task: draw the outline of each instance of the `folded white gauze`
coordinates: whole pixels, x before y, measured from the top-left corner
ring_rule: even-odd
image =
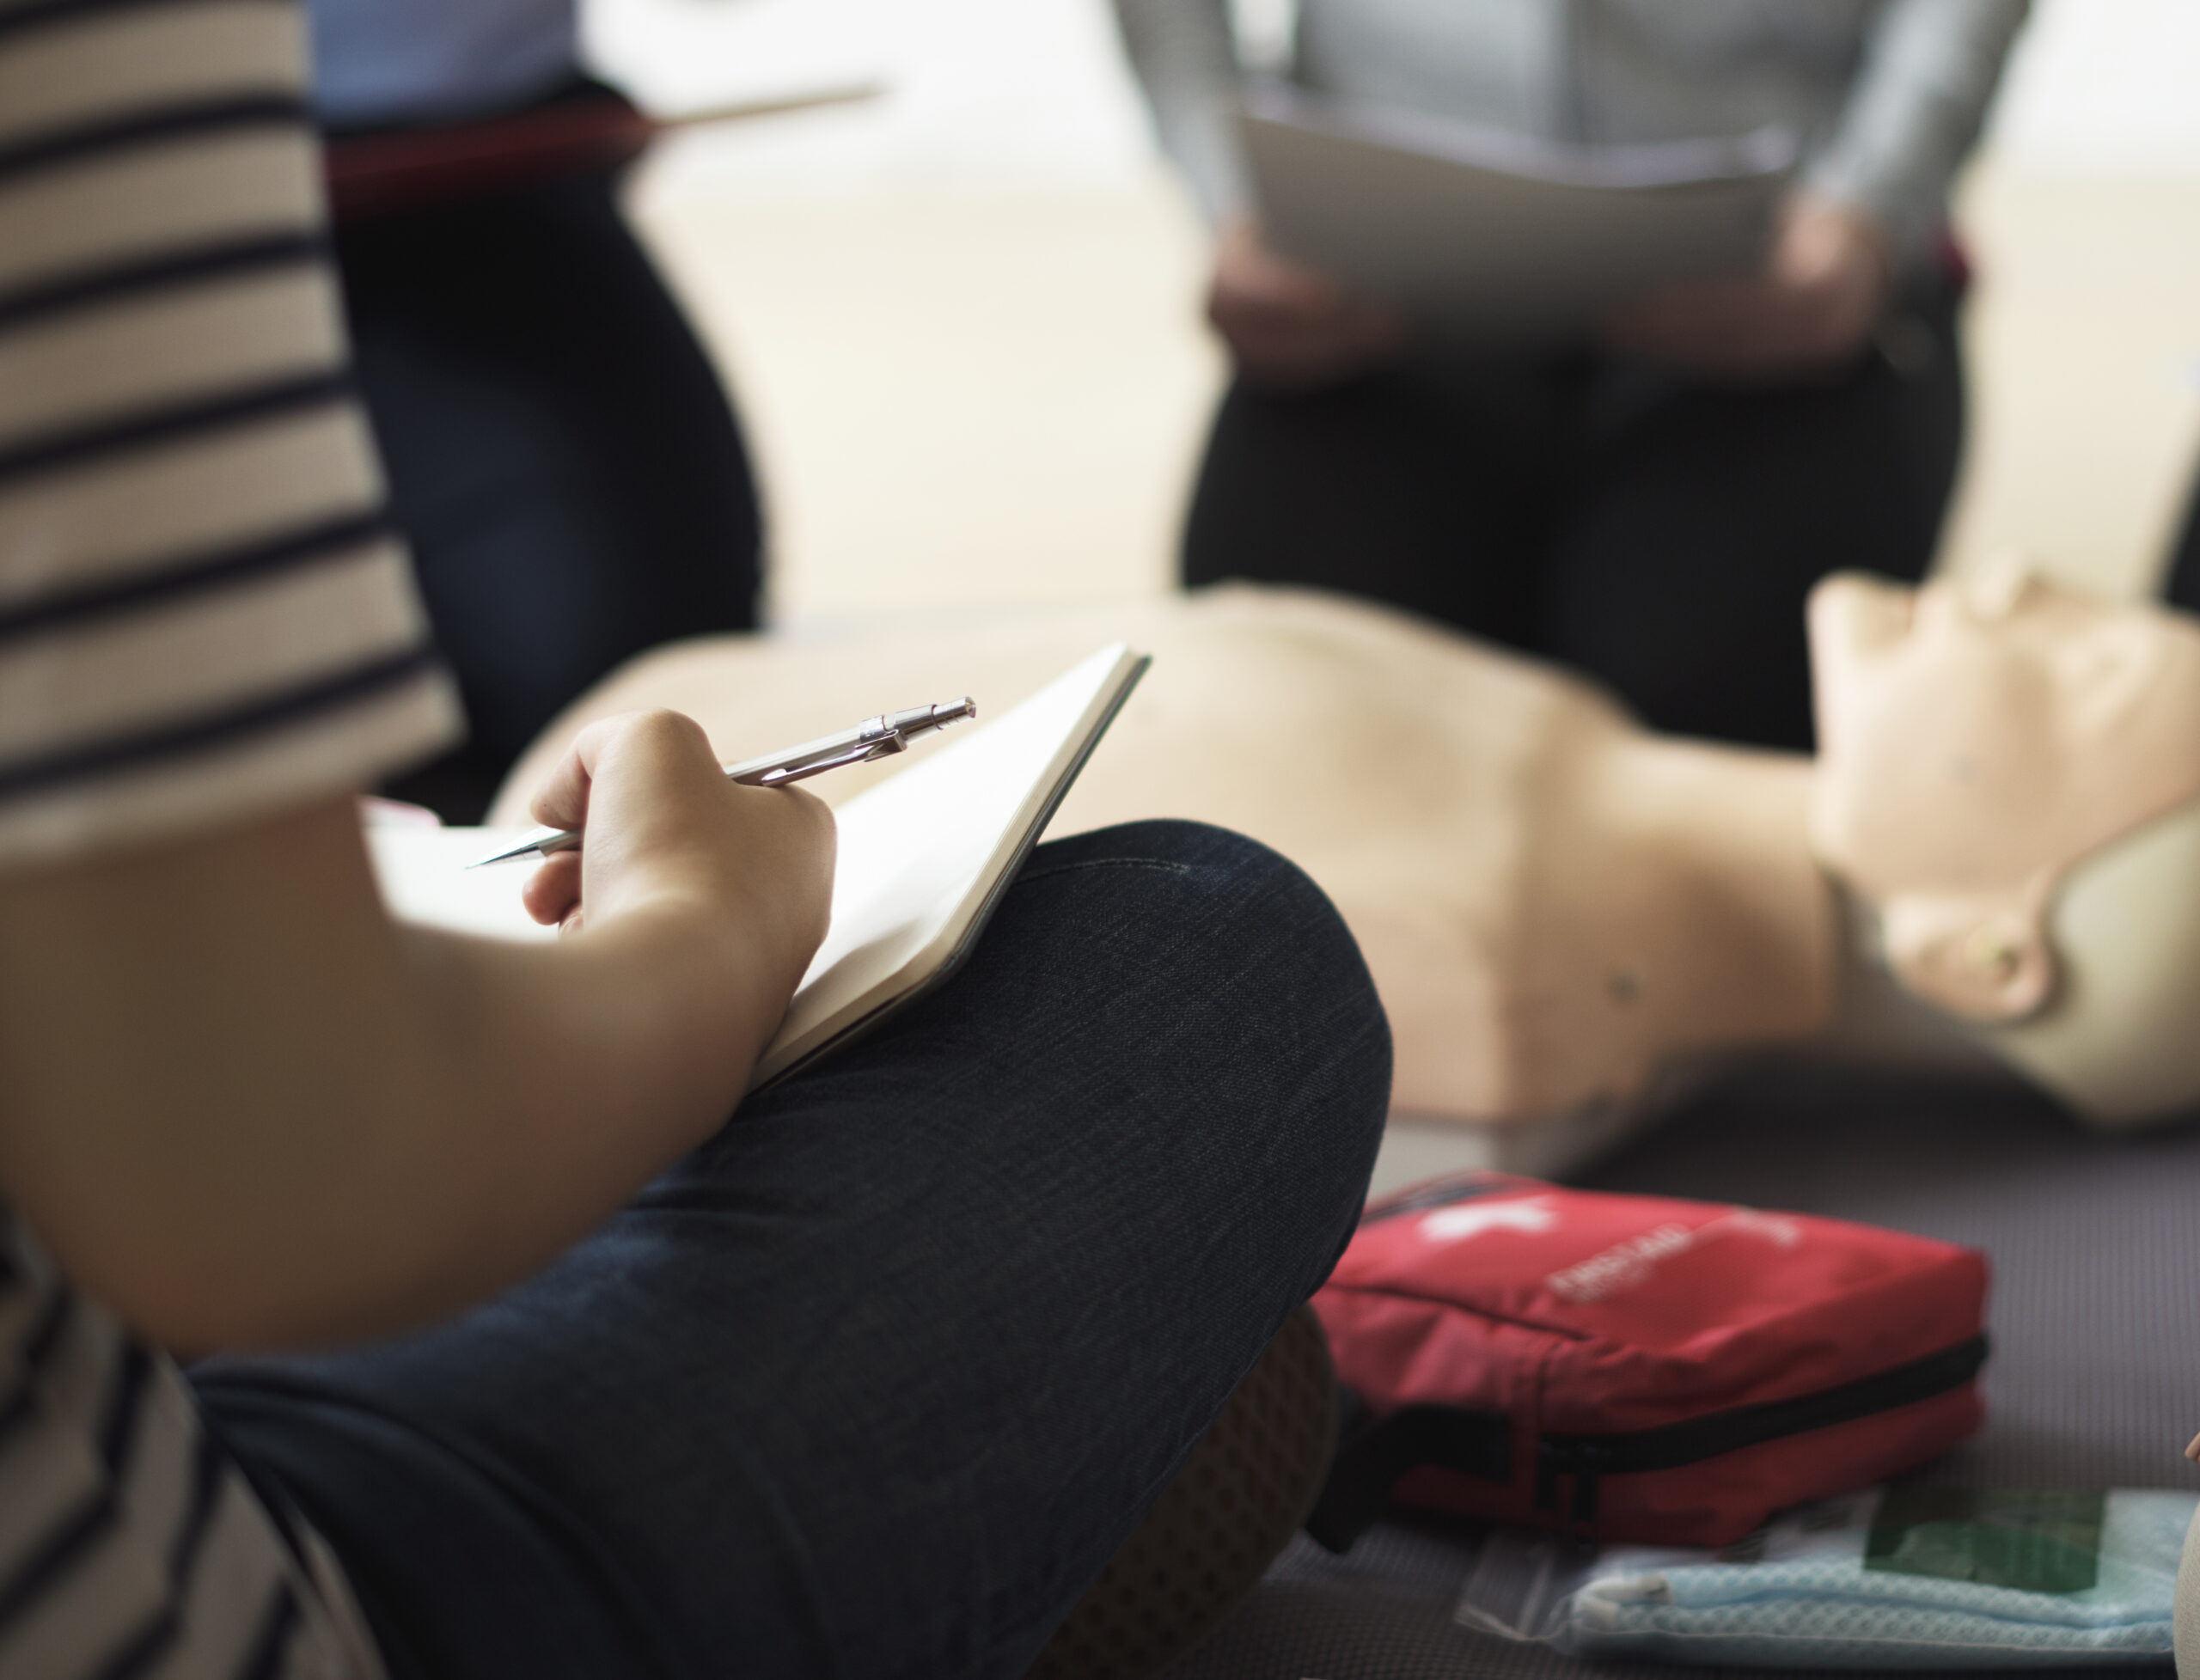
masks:
[[[2036,1491],[1878,1488],[1790,1512],[1745,1541],[1719,1551],[1623,1546],[1593,1550],[1548,1537],[1494,1530],[1469,1580],[1458,1613],[1462,1622],[1586,1656],[1653,1658],[1699,1664],[1832,1668],[2021,1667],[2166,1661],[2171,1655],[2175,1580],[2196,1495],[2155,1490]]]

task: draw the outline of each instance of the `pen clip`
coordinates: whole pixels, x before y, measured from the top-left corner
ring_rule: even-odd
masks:
[[[749,785],[764,787],[785,785],[832,769],[892,755],[906,749],[907,742],[898,732],[879,739],[860,742],[836,752],[793,765],[776,767],[748,780]]]

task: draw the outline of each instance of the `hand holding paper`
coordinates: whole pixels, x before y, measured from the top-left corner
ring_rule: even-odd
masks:
[[[1225,228],[1219,239],[1207,305],[1208,318],[1230,346],[1240,374],[1264,387],[1278,390],[1314,388],[1350,377],[1392,357],[1406,342],[1407,324],[1400,314],[1355,296],[1319,272],[1278,254],[1266,247],[1255,223],[1242,219]]]
[[[1696,376],[1732,382],[1769,381],[1836,366],[1859,352],[1880,317],[1889,284],[1889,261],[1884,233],[1860,210],[1808,193],[1798,193],[1783,206],[1779,232],[1762,273],[1672,285],[1619,309],[1605,322],[1605,340],[1621,352]]]

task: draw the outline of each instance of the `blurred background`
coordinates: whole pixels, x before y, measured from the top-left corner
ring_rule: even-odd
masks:
[[[684,129],[663,139],[633,180],[631,209],[736,392],[767,495],[772,622],[798,632],[874,615],[1128,599],[1167,587],[1184,497],[1224,367],[1200,320],[1206,234],[1155,149],[1103,0],[590,0],[586,27],[595,63],[658,115],[874,88],[872,99]],[[1959,205],[1959,220],[1979,274],[1968,317],[1974,429],[1940,564],[1959,567],[2016,548],[2054,574],[2114,594],[2153,588],[2200,445],[2200,8],[2185,0],[2038,0]],[[1287,38],[1291,0],[1238,0],[1240,28],[1256,52]]]

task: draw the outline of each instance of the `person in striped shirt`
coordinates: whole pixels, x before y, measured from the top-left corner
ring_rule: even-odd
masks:
[[[1185,824],[1140,824],[1042,847],[956,984],[819,1071],[742,1103],[748,1072],[824,929],[833,859],[830,816],[801,792],[731,786],[691,721],[630,716],[584,731],[540,795],[538,814],[591,837],[529,883],[529,907],[568,934],[549,948],[476,942],[391,923],[364,861],[353,792],[456,738],[459,726],[355,399],[326,250],[298,14],[287,0],[0,0],[0,1677],[1019,1673],[1350,1233],[1387,1094],[1388,1035],[1350,936],[1304,876],[1248,840]]]

